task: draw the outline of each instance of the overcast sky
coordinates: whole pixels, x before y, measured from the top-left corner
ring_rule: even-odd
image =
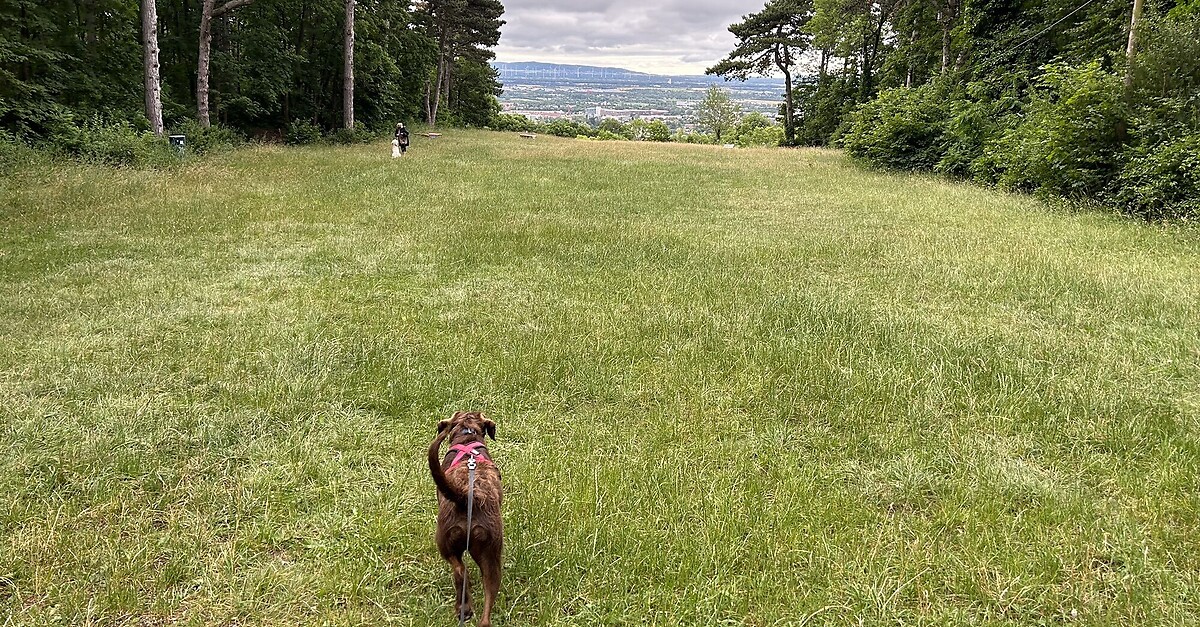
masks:
[[[732,48],[735,41],[726,28],[746,14],[762,9],[766,0],[504,0],[506,25],[502,29],[502,37],[496,51],[498,61],[534,61],[611,66],[659,74],[699,74],[725,56]]]

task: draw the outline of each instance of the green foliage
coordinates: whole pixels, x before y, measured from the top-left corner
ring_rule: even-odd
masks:
[[[941,137],[942,155],[934,169],[939,172],[965,178],[969,177],[987,183],[995,182],[996,174],[987,168],[987,162],[984,158],[985,147],[1007,129],[1018,124],[1021,104],[1010,96],[992,97],[987,86],[981,83],[971,83],[960,93],[946,93],[946,117]]]
[[[373,132],[362,125],[357,124],[353,129],[340,128],[325,136],[325,141],[332,144],[339,145],[361,144],[370,143],[379,137],[380,133]]]
[[[794,91],[794,99],[796,144],[807,146],[825,146],[831,143],[844,119],[855,106],[854,87],[847,81],[828,78],[822,81],[801,83]]]
[[[308,120],[295,120],[288,125],[285,140],[289,145],[305,145],[314,144],[322,141],[323,135],[321,127],[314,123]]]
[[[778,147],[785,141],[784,130],[781,126],[772,125],[771,126],[756,128],[736,136],[735,144],[740,147]]]
[[[13,134],[0,129],[0,174],[7,174],[18,168],[40,160],[41,155],[25,144]]]
[[[497,98],[500,94],[497,72],[489,63],[464,58],[457,63],[448,113],[454,116],[461,125],[476,127],[489,126],[492,118],[500,113],[501,108]]]
[[[604,134],[614,135],[624,139],[633,139],[633,135],[629,126],[616,119],[610,118],[606,118],[599,123],[598,127],[599,133]],[[599,138],[605,139],[603,136]]]
[[[661,120],[652,120],[646,124],[643,138],[647,141],[662,142],[669,142],[671,135],[670,130],[666,123]]]
[[[494,130],[512,132],[526,132],[534,130],[537,126],[534,122],[525,116],[505,113],[498,113],[492,117],[487,126]]]
[[[189,119],[170,130],[170,134],[183,134],[186,139],[186,149],[189,154],[201,155],[226,151],[242,145],[246,142],[245,137],[235,129],[218,124],[205,128],[196,121]]]
[[[604,141],[624,141],[629,139],[627,136],[604,129],[600,129],[593,139]]]
[[[1095,62],[1082,67],[1059,64],[1048,66],[1022,121],[986,147],[984,159],[1001,173],[997,181],[1002,187],[1076,198],[1098,197],[1105,190],[1120,167],[1119,158],[1122,148],[1121,128],[1128,118],[1123,96],[1121,79]]]
[[[665,142],[670,141],[670,131],[665,122],[658,120],[649,121],[641,119],[635,119],[630,122],[628,126],[628,135],[633,139],[639,141],[648,141]]]
[[[701,132],[691,133],[687,133],[682,130],[678,130],[671,138],[672,142],[691,144],[714,144],[718,142],[713,136]]]
[[[753,112],[742,117],[733,131],[733,141],[738,147],[767,146],[779,146],[785,141],[785,133],[783,128],[774,124],[764,114]]]
[[[77,120],[94,118],[145,129],[139,3],[122,0],[88,0],[84,2],[42,2],[14,0],[0,3],[0,127],[31,144],[80,144],[71,130]],[[224,13],[212,22],[211,119],[243,136],[282,136],[294,120],[305,120],[325,130],[342,126],[342,97],[344,0],[256,0]],[[356,11],[355,82],[356,122],[368,128],[390,128],[398,121],[420,117],[428,75],[437,65],[439,32],[425,4],[402,0],[359,1]],[[449,116],[461,124],[484,126],[496,109],[497,81],[488,62],[503,6],[495,0],[449,0],[441,4],[457,10],[448,55],[453,71],[443,105]],[[195,89],[201,0],[157,2],[164,119],[168,127],[179,129],[196,116]],[[232,136],[213,136],[212,142],[188,127],[189,145],[202,153],[207,147],[237,143]],[[293,140],[314,141],[316,136],[307,128],[301,135],[291,134]],[[54,137],[61,130],[71,137]]]
[[[727,91],[712,84],[707,90],[705,96],[699,105],[696,112],[696,123],[702,129],[713,135],[717,143],[722,142],[722,136],[732,130],[737,123],[740,115],[740,108],[731,100]]]
[[[169,147],[166,139],[158,137],[147,131],[137,129],[127,121],[112,121],[96,116],[79,123],[58,128],[49,147],[55,152],[87,163],[117,167],[166,167],[179,162],[179,155]]]
[[[1200,0],[1177,0],[1175,7],[1170,10],[1170,16],[1180,18],[1190,16],[1195,16],[1200,15]]]
[[[944,123],[947,116],[945,99],[932,84],[913,89],[902,88],[885,90],[875,99],[859,106],[849,118],[840,142],[851,156],[878,166],[904,170],[933,169],[942,158]]]
[[[540,127],[542,132],[561,137],[593,136],[597,131],[589,125],[565,119],[559,119],[551,122]]]
[[[1161,145],[1133,150],[1120,174],[1116,191],[1111,200],[1127,212],[1150,219],[1200,218],[1200,132],[1173,139]]]

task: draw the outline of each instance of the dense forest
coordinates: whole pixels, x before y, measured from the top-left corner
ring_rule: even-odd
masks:
[[[169,129],[187,129],[202,142],[205,135],[224,133],[252,137],[288,137],[299,142],[339,130],[344,138],[389,128],[398,121],[485,124],[498,109],[499,83],[489,63],[501,32],[503,5],[494,0],[158,0],[0,0],[0,131],[8,141],[47,145],[78,154],[104,139],[159,130],[155,105],[147,94],[157,91],[163,124]]]
[[[781,111],[788,143],[799,145],[840,145],[866,163],[896,169],[937,171],[1007,188],[1100,202],[1150,218],[1200,216],[1200,0],[771,0],[758,12],[729,27],[739,43],[728,57],[708,70],[732,80],[760,74],[785,75],[788,93]]]

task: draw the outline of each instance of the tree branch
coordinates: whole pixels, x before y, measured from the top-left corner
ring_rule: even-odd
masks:
[[[213,10],[212,14],[213,18],[219,16],[231,10],[238,8],[238,7],[250,4],[254,0],[230,0],[221,6]]]

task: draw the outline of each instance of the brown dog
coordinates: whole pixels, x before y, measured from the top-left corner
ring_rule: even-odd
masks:
[[[495,423],[478,412],[456,412],[451,419],[439,421],[437,434],[428,451],[429,468],[439,494],[439,506],[435,540],[440,553],[452,565],[456,603],[456,616],[471,616],[473,612],[470,597],[470,584],[462,554],[468,549],[467,511],[469,474],[468,463],[472,456],[476,462],[469,552],[479,567],[485,594],[484,606],[479,627],[491,627],[490,614],[500,585],[503,527],[500,510],[503,493],[500,473],[484,446],[484,434],[495,440]],[[444,457],[440,456],[441,445],[449,437],[450,449]]]

